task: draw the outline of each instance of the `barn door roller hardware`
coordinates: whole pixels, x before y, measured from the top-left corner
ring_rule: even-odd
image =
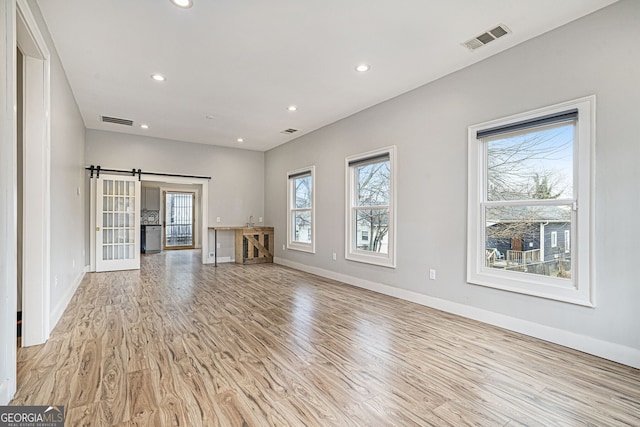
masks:
[[[110,172],[115,173],[130,174],[134,176],[138,175],[138,179],[140,182],[142,174],[148,175],[161,176],[176,177],[187,178],[206,179],[211,180],[211,176],[199,176],[193,175],[173,174],[166,173],[148,172],[144,172],[140,169],[123,170],[117,169],[111,169],[101,168],[101,166],[96,166],[92,165],[84,169],[90,171],[90,179],[94,178],[94,171],[96,178],[99,178],[100,172]]]

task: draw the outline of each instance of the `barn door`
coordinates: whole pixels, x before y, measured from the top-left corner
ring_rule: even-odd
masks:
[[[107,271],[140,269],[140,183],[135,176],[119,176],[102,174],[97,178],[96,187],[96,271]]]

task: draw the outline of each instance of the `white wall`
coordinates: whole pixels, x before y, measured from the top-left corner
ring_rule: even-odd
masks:
[[[251,215],[256,219],[264,216],[264,153],[255,151],[184,142],[95,130],[86,130],[86,164],[115,169],[140,169],[144,172],[158,172],[212,177],[209,186],[209,201],[207,222],[209,226],[236,226],[245,224]],[[213,237],[209,235],[210,251],[213,251]],[[220,224],[216,222],[218,216],[221,220]]]
[[[50,86],[51,90],[50,113],[51,122],[50,133],[51,148],[50,163],[51,178],[50,182],[51,218],[50,278],[51,288],[51,328],[53,328],[64,310],[84,273],[84,237],[86,233],[84,218],[85,191],[84,184],[84,124],[61,62],[36,1],[29,0],[29,6],[50,52]]]
[[[638,225],[640,168],[636,167],[640,154],[637,128],[640,118],[637,102],[640,97],[640,57],[637,43],[640,38],[640,1],[625,0],[437,81],[376,106],[265,153],[265,193],[266,215],[276,228],[276,241],[286,241],[286,171],[316,164],[316,255],[283,250],[276,244],[276,257],[282,262],[332,277],[341,277],[418,301],[425,301],[490,321],[515,329],[544,331],[536,335],[640,367],[640,322],[638,272],[634,260],[640,233]],[[596,186],[596,309],[589,308],[466,284],[467,126],[592,94],[597,95]],[[393,144],[398,146],[398,190],[397,269],[392,269],[344,261],[344,157]],[[429,267],[437,270],[437,281],[427,280]],[[338,261],[332,261],[332,252],[338,252]]]
[[[76,188],[83,190],[83,176],[81,167],[84,163],[84,125],[53,44],[36,2],[29,0],[28,4],[51,55],[51,110],[50,147],[51,199],[56,208],[51,210],[51,259],[50,326],[54,327],[59,315],[66,306],[84,271],[82,259],[84,234],[83,195],[76,196]],[[0,29],[0,67],[2,71],[0,85],[0,148],[0,233],[3,241],[0,247],[0,291],[2,330],[0,337],[0,404],[7,404],[15,390],[15,382],[6,383],[6,379],[15,378],[15,317],[17,274],[16,270],[17,234],[16,204],[17,200],[16,172],[16,147],[15,82],[16,8],[14,0],[8,0],[0,3]]]

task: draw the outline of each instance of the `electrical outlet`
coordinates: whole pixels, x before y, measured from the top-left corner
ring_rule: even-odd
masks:
[[[217,223],[220,223],[221,221],[221,217],[217,217],[216,220]]]
[[[436,270],[434,269],[430,269],[429,272],[429,279],[432,280],[436,280]]]
[[[263,217],[259,217],[259,223],[263,223]]]
[[[286,249],[284,243],[282,246],[282,250],[285,251]]]
[[[215,257],[215,252],[210,252],[209,254],[209,258],[211,258]]]
[[[332,258],[335,262],[337,260],[337,256],[335,252],[332,254]]]
[[[221,243],[218,242],[217,245],[217,249],[220,249],[221,247]]]
[[[56,274],[54,277],[54,288],[57,288],[58,284],[58,277]]]
[[[76,269],[75,268],[75,259],[73,259],[72,262],[72,268]]]

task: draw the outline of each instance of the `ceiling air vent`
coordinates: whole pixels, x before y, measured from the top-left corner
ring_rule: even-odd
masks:
[[[511,32],[505,25],[501,24],[491,29],[462,44],[470,50],[473,51]]]
[[[132,126],[133,124],[133,120],[118,118],[106,116],[101,116],[102,123],[103,122],[117,124],[127,126]]]
[[[290,129],[286,129],[282,131],[281,132],[281,133],[286,134],[292,134],[298,131],[299,130],[295,129],[289,128]]]

